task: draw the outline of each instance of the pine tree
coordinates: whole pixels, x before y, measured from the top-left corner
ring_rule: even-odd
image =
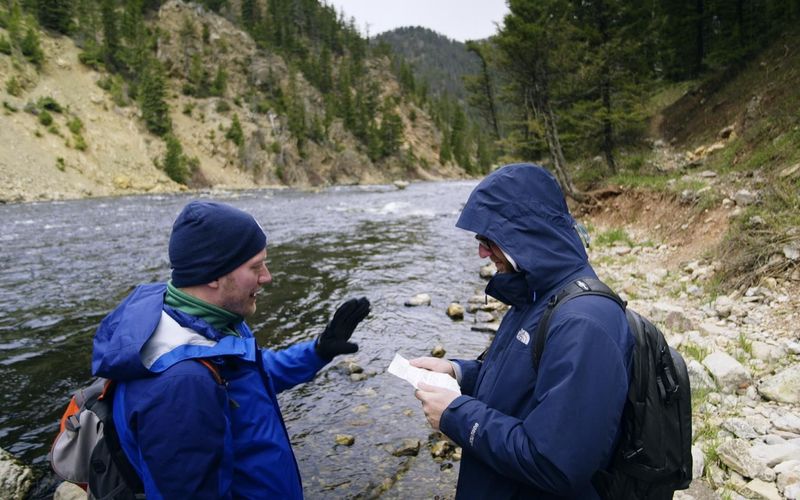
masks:
[[[115,71],[120,70],[120,49],[121,49],[114,0],[101,0],[101,17],[103,28],[103,46],[104,60],[106,65],[110,70]]]
[[[145,73],[142,77],[138,93],[142,116],[148,130],[157,135],[162,136],[169,132],[172,128],[172,124],[168,105],[165,100],[166,90],[166,79],[162,65],[157,59],[153,58],[149,61]]]
[[[28,27],[25,35],[20,42],[20,49],[24,56],[32,63],[37,66],[41,66],[44,61],[44,53],[41,47],[40,40],[37,32],[33,27]]]
[[[248,31],[252,31],[260,22],[261,18],[261,12],[258,4],[256,0],[242,0],[240,8],[242,23]]]
[[[225,137],[233,142],[238,146],[243,146],[244,142],[244,135],[242,127],[237,114],[234,114],[231,125],[227,132]]]
[[[170,179],[181,184],[186,184],[189,174],[182,148],[179,140],[173,134],[169,134],[165,137],[166,149],[163,168]]]
[[[394,112],[390,103],[384,103],[379,131],[379,135],[381,144],[380,157],[387,157],[392,155],[399,151],[400,146],[402,143],[404,129],[402,120],[399,115]]]
[[[73,7],[72,0],[38,0],[37,12],[39,21],[43,27],[65,34],[69,34],[73,25],[72,20]]]
[[[227,74],[222,66],[217,67],[217,72],[213,81],[211,85],[210,91],[210,95],[220,97],[224,96],[227,84]]]

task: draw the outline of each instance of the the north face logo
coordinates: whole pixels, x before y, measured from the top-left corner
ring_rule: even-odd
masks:
[[[530,335],[526,330],[522,329],[521,329],[517,332],[516,337],[516,339],[523,343],[523,344],[528,345],[530,341]]]

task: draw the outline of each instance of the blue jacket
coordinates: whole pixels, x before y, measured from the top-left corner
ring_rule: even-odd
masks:
[[[103,320],[95,336],[92,366],[93,374],[119,381],[114,398],[113,415],[123,449],[144,483],[147,498],[199,499],[210,498],[303,498],[300,475],[275,394],[312,378],[325,363],[315,354],[313,341],[304,342],[279,352],[259,349],[251,332],[244,321],[235,327],[241,338],[220,333],[204,321],[164,305],[165,284],[140,285],[111,313]],[[195,358],[204,358],[214,363],[225,382],[220,384],[208,368],[197,362]]]
[[[561,191],[552,175],[542,168],[527,163],[503,167],[483,180],[470,195],[456,226],[485,236],[500,246],[517,264],[521,272],[497,274],[487,285],[487,293],[511,305],[483,361],[456,360],[461,370],[462,395],[453,401],[441,416],[440,429],[463,448],[457,491],[458,498],[598,498],[590,482],[593,472],[607,465],[613,451],[628,386],[633,340],[623,310],[614,302],[604,297],[588,296],[567,301],[552,317],[538,373],[533,367],[532,352],[537,325],[550,297],[576,277],[595,277]]]

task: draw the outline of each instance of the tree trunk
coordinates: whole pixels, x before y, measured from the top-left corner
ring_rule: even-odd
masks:
[[[602,148],[609,170],[612,175],[617,173],[617,167],[614,155],[614,149],[615,145],[612,121],[610,117],[611,113],[611,86],[609,81],[608,66],[606,63],[603,69],[604,73],[602,77],[601,88],[602,104],[605,110],[605,115],[603,119],[603,141]]]
[[[560,142],[556,121],[549,99],[547,84],[547,75],[545,69],[539,61],[536,68],[534,80],[528,90],[530,95],[528,100],[533,109],[536,116],[543,122],[546,140],[549,149],[555,175],[565,195],[579,202],[584,202],[589,200],[588,196],[575,188],[570,175],[566,169],[566,162]]]
[[[696,0],[696,13],[697,17],[696,28],[696,48],[695,59],[693,71],[693,75],[696,76],[700,74],[702,68],[705,55],[704,38],[704,20],[705,16],[704,7],[704,0]]]
[[[612,109],[611,96],[611,69],[609,61],[611,57],[609,53],[610,39],[607,11],[603,2],[599,2],[598,7],[600,10],[597,17],[598,21],[598,27],[602,40],[603,47],[602,52],[603,62],[601,68],[601,76],[600,89],[602,105],[605,112],[602,122],[603,128],[603,137],[602,150],[609,170],[612,175],[617,173],[617,167],[614,155],[614,145],[615,147],[613,126],[611,118]]]

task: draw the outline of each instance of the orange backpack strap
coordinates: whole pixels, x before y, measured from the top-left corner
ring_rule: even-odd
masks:
[[[225,383],[217,368],[209,361],[205,359],[195,359],[200,363],[206,367],[211,373],[214,378],[218,384],[223,385]]]

